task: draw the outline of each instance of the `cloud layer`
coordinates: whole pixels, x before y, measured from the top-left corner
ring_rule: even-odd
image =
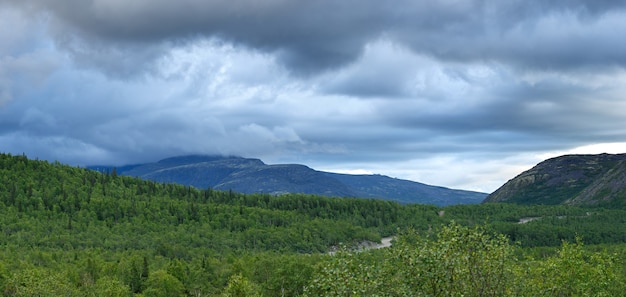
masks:
[[[626,4],[622,1],[510,1],[480,0],[396,1],[391,4],[379,1],[306,1],[286,0],[252,1],[159,0],[153,1],[83,0],[0,0],[0,150],[75,164],[144,162],[173,155],[192,153],[218,153],[259,157],[269,162],[298,162],[326,170],[365,170],[444,186],[491,191],[544,156],[596,144],[626,142],[626,38]]]

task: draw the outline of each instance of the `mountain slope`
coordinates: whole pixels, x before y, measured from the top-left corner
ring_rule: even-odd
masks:
[[[393,178],[381,175],[355,175],[331,173],[325,173],[338,180],[349,187],[354,192],[357,197],[382,199],[389,198],[404,203],[415,203],[412,197],[421,197],[420,203],[427,204],[443,205],[460,204],[471,204],[476,203],[476,199],[480,199],[480,197],[485,197],[484,193],[461,190],[456,190],[443,187],[429,185],[412,181]]]
[[[522,204],[560,204],[583,205],[611,204],[620,203],[624,200],[626,187],[626,154],[601,154],[597,155],[567,155],[549,159],[542,162],[512,179],[486,198],[484,202],[506,202]]]
[[[337,180],[327,176],[320,172],[303,165],[291,164],[286,164],[282,165],[272,165],[256,166],[239,171],[230,175],[214,187],[225,190],[232,189],[244,193],[267,193],[274,194],[299,193],[341,197],[355,196],[355,193],[345,185]]]
[[[203,156],[183,156],[165,159],[154,163],[127,166],[116,168],[117,174],[140,177],[149,180],[189,185],[202,189],[210,188],[222,190],[232,190],[243,193],[267,193],[272,194],[299,193],[338,197],[356,197],[392,200],[404,203],[413,203],[441,205],[478,203],[486,197],[485,193],[457,190],[427,185],[421,183],[378,175],[349,175],[318,171],[300,164],[289,164],[267,165],[260,160],[239,157]],[[104,171],[112,171],[112,166],[93,166],[89,168]]]
[[[620,160],[616,165],[611,168],[604,174],[595,180],[592,184],[588,186],[575,197],[566,201],[565,204],[575,205],[588,204],[617,205],[624,206],[626,199],[626,160]]]
[[[145,164],[134,168],[128,171],[121,171],[120,174],[141,177],[145,179],[161,182],[170,182],[193,186],[197,188],[203,189],[211,187],[218,189],[222,189],[218,185],[227,179],[231,174],[241,171],[245,169],[260,168],[266,165],[260,160],[235,157],[195,156],[184,156],[165,159],[155,163]]]

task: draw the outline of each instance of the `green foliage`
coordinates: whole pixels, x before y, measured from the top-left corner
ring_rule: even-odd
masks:
[[[624,289],[624,268],[626,233],[626,211],[622,209],[585,208],[561,206],[523,206],[508,204],[465,205],[441,208],[430,205],[401,205],[393,202],[363,199],[341,199],[294,194],[279,196],[242,194],[151,182],[14,156],[0,154],[0,294],[7,296],[238,296],[242,294],[264,296],[442,296],[502,296],[611,296]],[[350,247],[361,241],[377,241],[389,235],[398,235],[392,248],[357,253]],[[584,251],[583,244],[604,244],[620,254],[611,255],[601,250]],[[333,255],[326,254],[330,247],[342,245],[346,248]],[[563,244],[561,252],[555,251],[562,243],[574,241],[577,234],[582,238],[578,244]],[[524,224],[517,223],[526,216],[535,219]],[[557,287],[547,285],[544,279],[553,279]]]
[[[76,287],[72,286],[67,276],[62,273],[47,269],[35,267],[31,267],[15,272],[9,279],[4,289],[4,295],[7,296],[25,297],[40,296],[81,296],[83,295]]]
[[[400,236],[392,247],[388,249],[382,259],[376,259],[376,253],[358,253],[340,252],[322,265],[307,288],[307,296],[461,296],[504,296],[507,292],[507,286],[512,278],[512,258],[513,248],[505,237],[487,233],[483,228],[468,228],[454,224],[444,227],[434,236],[420,236],[412,230]]]
[[[396,260],[395,267],[400,269],[399,277],[400,283],[405,284],[410,294],[424,294],[428,296],[453,296],[463,291],[466,296],[505,296],[507,289],[507,285],[512,276],[511,268],[513,264],[513,248],[509,243],[508,239],[502,235],[488,233],[484,228],[477,227],[469,228],[453,224],[443,227],[432,239],[430,234],[424,237],[410,233],[400,237],[393,250]]]
[[[490,203],[478,205],[461,205],[442,208],[445,212],[444,218],[455,221],[463,225],[477,225],[488,224],[494,231],[506,235],[510,240],[518,243],[525,247],[560,246],[562,241],[574,242],[576,236],[580,236],[585,244],[626,243],[626,209],[609,209],[567,206],[542,206],[538,205],[527,206],[499,203]],[[533,219],[525,223],[520,223],[521,218],[528,218]]]
[[[251,268],[249,275],[249,279],[255,283],[258,284],[264,296],[299,296],[303,293],[303,289],[310,279],[314,270],[314,266],[319,260],[319,256],[309,255],[304,256],[298,255],[259,254],[252,259],[245,260]]]
[[[616,256],[603,252],[590,253],[583,250],[582,245],[579,241],[573,244],[565,242],[556,256],[543,260],[531,260],[523,262],[518,272],[518,277],[521,281],[518,296],[621,296],[626,288],[626,280],[622,268]]]
[[[515,255],[518,248],[510,244],[506,237],[488,232],[482,227],[466,227],[452,224],[443,227],[436,234],[430,233],[423,235],[410,231],[400,235],[392,247],[383,252],[373,251],[358,253],[343,251],[321,263],[306,289],[305,296],[621,296],[626,288],[626,280],[623,270],[623,262],[614,255],[603,252],[585,252],[580,242],[573,244],[564,242],[557,254],[546,258],[518,260]]]
[[[146,287],[145,283],[149,276],[149,271],[146,257],[141,258],[138,254],[133,254],[122,258],[118,266],[118,270],[120,274],[120,277],[124,283],[128,286],[133,293],[141,293]]]
[[[214,294],[222,290],[240,265],[227,259],[252,251],[257,255],[269,251],[279,251],[265,259],[251,258],[254,269],[261,271],[263,266],[273,266],[260,275],[248,273],[246,277],[261,285],[258,289],[268,294],[299,294],[311,273],[315,257],[303,261],[295,253],[326,252],[330,246],[367,240],[378,241],[382,235],[393,232],[400,221],[409,218],[418,225],[424,216],[414,216],[414,210],[403,212],[404,207],[394,202],[358,199],[337,199],[307,195],[287,195],[276,197],[268,195],[242,195],[237,193],[197,189],[178,185],[157,183],[111,174],[105,174],[55,163],[29,160],[25,157],[0,154],[0,244],[10,249],[7,254],[14,255],[18,249],[23,261],[44,267],[60,265],[60,271],[72,271],[66,276],[68,284],[85,292],[97,285],[113,280],[135,294],[150,294],[148,283],[152,270],[164,270],[183,284],[185,294],[201,295]],[[7,263],[11,271],[24,268],[22,261]],[[65,251],[71,252],[76,258],[62,260]],[[5,273],[3,283],[15,275]],[[434,207],[426,207],[425,211],[431,212]]]
[[[108,276],[104,276],[96,281],[95,285],[91,288],[86,288],[85,296],[102,297],[126,297],[131,296],[130,288],[126,286],[120,281]]]
[[[203,190],[172,184],[163,184],[110,174],[103,174],[89,170],[6,155],[0,155],[0,194],[0,212],[8,214],[3,222],[6,236],[13,237],[21,232],[42,235],[35,244],[50,247],[103,248],[109,250],[155,250],[159,255],[170,258],[191,258],[207,255],[207,251],[240,250],[277,250],[302,253],[323,252],[333,245],[368,240],[377,241],[383,235],[393,232],[400,221],[412,217],[407,213],[400,218],[403,207],[394,202],[360,199],[341,199],[303,195],[287,195],[276,197],[260,194],[246,195],[230,192]],[[35,222],[46,219],[49,224],[40,226]],[[412,219],[417,224],[422,218],[418,216]]]
[[[375,264],[376,262],[365,260],[365,254],[360,254],[342,249],[319,266],[310,283],[305,289],[304,296],[330,296],[334,297],[345,296],[384,296],[380,293],[390,288],[384,288],[390,285],[389,283],[385,284],[384,277],[380,272],[380,266]]]
[[[169,274],[163,270],[157,270],[148,277],[146,284],[146,288],[143,294],[146,297],[176,297],[183,296],[184,288],[183,284],[175,277]]]
[[[228,284],[222,296],[225,297],[254,297],[261,296],[258,291],[255,285],[248,281],[249,280],[240,274],[236,274],[229,279]]]

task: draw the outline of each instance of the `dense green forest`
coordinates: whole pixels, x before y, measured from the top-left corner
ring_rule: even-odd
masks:
[[[394,202],[370,199],[334,198],[295,194],[276,196],[261,194],[244,195],[229,191],[219,191],[158,183],[117,175],[115,170],[105,174],[81,168],[0,153],[0,292],[6,296],[420,296],[582,296],[591,292],[595,296],[614,296],[615,289],[624,289],[623,245],[626,241],[626,211],[622,209],[585,208],[561,206],[521,206],[506,204],[459,205],[444,208],[428,205],[402,205]],[[392,248],[355,252],[351,248],[366,240],[376,242],[387,236],[397,236]],[[540,283],[548,276],[558,280],[549,289]],[[337,247],[340,252],[328,254]]]

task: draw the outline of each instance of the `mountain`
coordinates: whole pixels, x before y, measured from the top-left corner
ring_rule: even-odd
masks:
[[[213,156],[191,155],[164,159],[154,163],[130,165],[115,168],[111,166],[90,166],[89,168],[101,171],[114,171],[121,175],[140,177],[147,180],[188,185],[201,189],[211,188],[221,190],[231,190],[242,193],[267,193],[275,195],[290,193],[298,193],[337,197],[351,197],[372,198],[397,201],[401,203],[413,203],[442,205],[479,203],[488,195],[483,193],[444,188],[406,180],[397,179],[381,175],[350,175],[318,171],[303,165],[295,164],[283,164],[269,165],[257,159],[229,156]]]
[[[510,180],[486,198],[483,202],[507,202],[521,204],[550,204],[587,205],[623,205],[626,201],[626,154],[599,154],[597,155],[566,155],[546,160]]]
[[[324,173],[338,180],[350,188],[355,193],[354,196],[365,198],[379,198],[390,197],[390,199],[398,201],[402,203],[416,203],[442,205],[465,204],[475,204],[480,197],[484,198],[487,194],[469,191],[451,189],[443,187],[427,185],[422,183],[407,180],[397,179],[382,175],[356,175],[332,173]]]

